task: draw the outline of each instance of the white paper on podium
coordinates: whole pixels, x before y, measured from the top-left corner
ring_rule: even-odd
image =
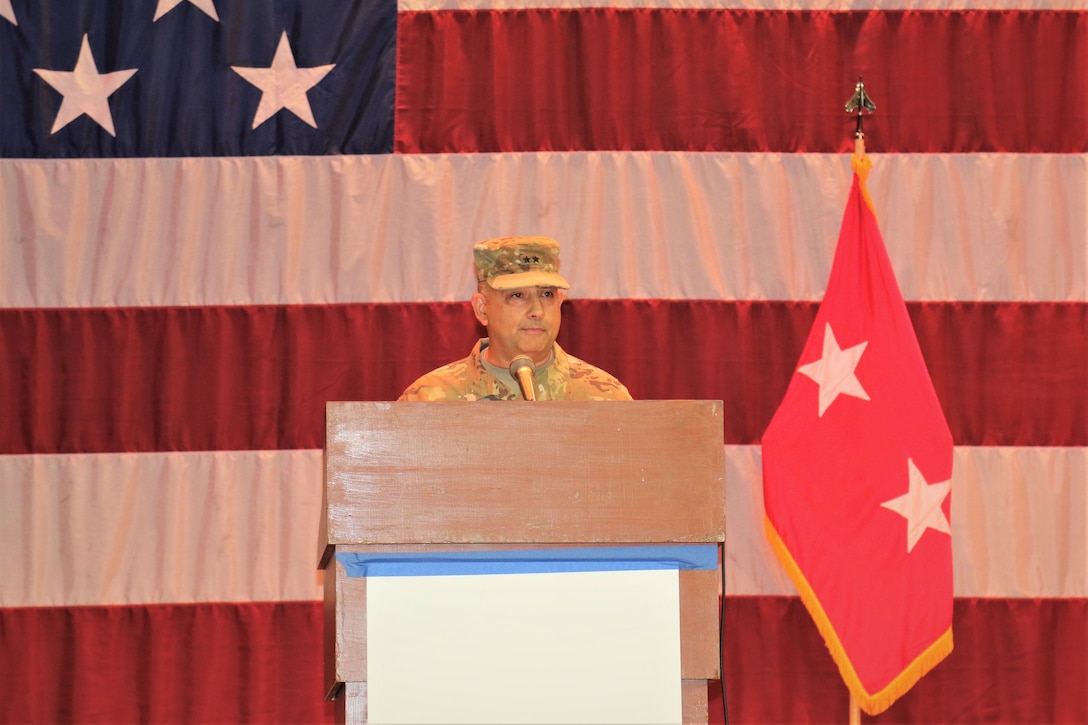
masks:
[[[655,570],[419,576],[385,576],[367,577],[367,660],[368,720],[372,723],[680,723],[682,715],[679,619],[679,577],[677,569]]]

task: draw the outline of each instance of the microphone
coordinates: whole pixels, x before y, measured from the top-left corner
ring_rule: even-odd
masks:
[[[510,373],[517,381],[521,389],[524,399],[528,401],[535,401],[535,383],[534,379],[535,365],[530,357],[526,355],[518,355],[511,362],[509,368]]]

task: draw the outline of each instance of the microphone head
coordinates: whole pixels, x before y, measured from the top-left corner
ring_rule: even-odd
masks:
[[[535,373],[535,364],[528,355],[517,355],[511,362],[509,366],[509,370],[512,376],[516,379],[520,370],[527,368],[530,374]]]

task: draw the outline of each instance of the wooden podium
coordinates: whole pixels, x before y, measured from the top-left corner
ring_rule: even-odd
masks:
[[[334,554],[484,550],[724,542],[724,457],[721,401],[517,402],[329,403],[326,412],[325,487],[319,546],[319,568],[325,571],[325,698],[337,701],[337,722],[367,723],[366,577],[348,577]],[[721,560],[717,571],[685,570],[679,571],[682,721],[707,722],[708,680],[720,680],[719,592]]]

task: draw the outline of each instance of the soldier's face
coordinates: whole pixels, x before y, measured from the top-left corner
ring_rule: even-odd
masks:
[[[522,354],[528,355],[537,364],[544,364],[551,354],[553,344],[560,328],[563,291],[553,287],[532,287],[510,290],[496,290],[484,284],[482,291],[472,295],[472,305],[477,319],[487,328],[490,344],[487,350],[488,361],[500,367],[507,367],[513,358]]]

